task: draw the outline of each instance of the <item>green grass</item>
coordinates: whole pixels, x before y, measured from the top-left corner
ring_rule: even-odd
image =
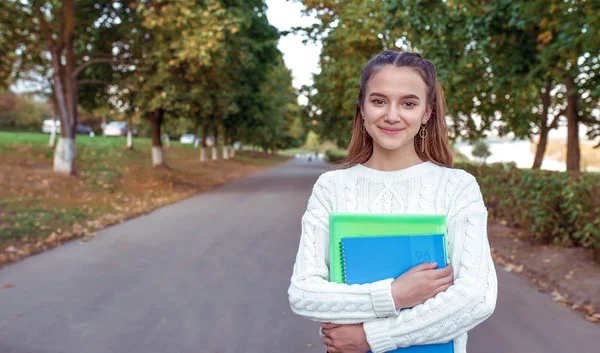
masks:
[[[292,149],[280,150],[276,152],[281,155],[291,156],[295,156],[297,154],[314,154],[315,152],[314,150],[299,148],[294,148]]]
[[[76,136],[76,168],[79,173],[77,177],[65,177],[52,172],[53,150],[48,147],[49,134],[0,131],[0,179],[3,183],[0,189],[0,266],[6,257],[5,249],[11,245],[35,244],[57,230],[79,236],[72,226],[77,222],[85,228],[86,221],[102,219],[101,224],[92,226],[92,230],[151,210],[221,184],[225,181],[252,173],[263,168],[278,164],[290,158],[283,156],[265,156],[259,152],[237,151],[234,159],[221,161],[222,150],[218,148],[219,162],[199,163],[199,149],[172,140],[170,148],[165,148],[165,158],[168,168],[153,168],[151,164],[151,140],[147,138],[133,138],[134,150],[126,150],[127,139],[123,137]],[[207,153],[210,160],[211,148]]]
[[[37,200],[31,199],[30,202],[20,202],[16,205],[14,201],[4,201],[0,202],[0,209],[8,209],[4,213],[2,218],[10,218],[11,222],[4,222],[0,227],[0,248],[4,248],[5,245],[15,240],[19,240],[25,237],[34,237],[39,233],[45,234],[55,230],[63,224],[72,224],[77,221],[82,221],[96,216],[100,211],[88,207],[68,208],[40,206],[36,206]]]

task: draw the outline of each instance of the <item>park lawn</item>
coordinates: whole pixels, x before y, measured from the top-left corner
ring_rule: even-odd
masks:
[[[52,170],[53,150],[47,146],[49,136],[41,133],[0,132],[0,265],[47,249],[74,238],[89,239],[97,230],[196,194],[232,180],[287,161],[290,157],[280,156],[266,156],[259,152],[237,151],[235,159],[214,161],[203,164],[199,163],[199,149],[173,142],[170,148],[165,148],[165,158],[169,168],[155,168],[151,167],[150,140],[145,138],[134,138],[134,150],[125,150],[126,138],[77,136],[76,167],[79,173],[77,177],[56,175]]]

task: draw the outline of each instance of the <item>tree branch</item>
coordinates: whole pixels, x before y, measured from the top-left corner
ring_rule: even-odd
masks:
[[[45,90],[47,91],[41,90],[33,90],[29,91],[23,91],[18,93],[21,95],[41,95],[48,96],[52,95],[52,91]]]
[[[598,121],[594,119],[588,118],[590,117],[580,116],[579,119],[579,121],[586,124],[590,124],[597,123]]]
[[[551,123],[548,128],[551,130],[551,129],[555,129],[558,128],[558,124],[559,118],[565,114],[567,110],[563,109],[559,114],[555,115]]]
[[[116,61],[115,58],[94,58],[84,63],[74,70],[73,74],[73,78],[77,78],[78,75],[84,70],[88,67],[94,64],[101,63],[109,63],[109,64],[113,63],[117,63],[117,59]]]
[[[87,52],[77,55],[78,60],[79,59],[82,59],[87,56],[88,57],[91,59],[100,58],[114,58],[114,56],[112,53],[92,52]]]
[[[40,25],[42,33],[46,38],[49,47],[48,49],[52,52],[56,49],[58,49],[56,41],[52,38],[52,34],[53,32],[52,28],[48,22],[46,21],[45,16],[42,11],[40,7],[35,7],[36,9],[37,18],[40,23]]]
[[[99,80],[81,80],[77,82],[80,85],[84,85],[88,84],[93,85],[91,84],[105,85],[109,85],[110,83],[105,81]]]

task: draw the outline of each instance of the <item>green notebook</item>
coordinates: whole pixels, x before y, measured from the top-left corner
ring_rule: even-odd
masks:
[[[431,234],[444,234],[445,239],[447,236],[446,215],[409,215],[387,214],[360,214],[332,213],[330,216],[330,282],[343,283],[343,268],[340,243],[342,238],[373,236],[389,236],[408,235]]]

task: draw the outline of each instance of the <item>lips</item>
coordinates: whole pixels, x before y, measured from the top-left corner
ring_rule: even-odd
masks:
[[[405,130],[406,129],[394,129],[388,128],[378,127],[383,133],[392,135],[397,134]]]

